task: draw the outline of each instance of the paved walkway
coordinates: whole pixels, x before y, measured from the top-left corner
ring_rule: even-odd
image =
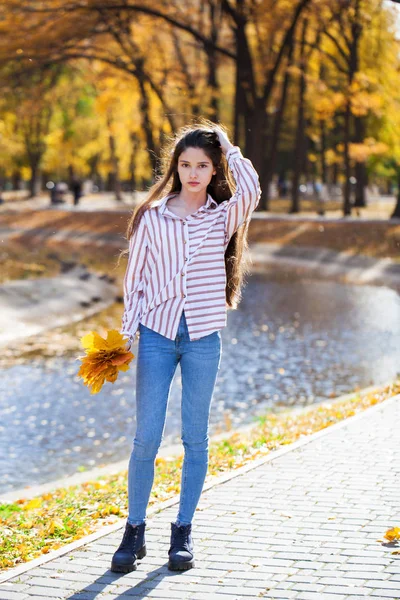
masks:
[[[137,571],[126,575],[113,574],[109,569],[110,559],[122,536],[122,529],[115,531],[63,556],[46,563],[0,585],[0,600],[39,600],[60,598],[71,600],[110,600],[118,598],[147,598],[195,600],[269,598],[305,600],[355,600],[366,598],[400,599],[400,555],[393,554],[397,546],[385,542],[383,535],[389,527],[400,526],[400,446],[399,442],[400,400],[399,396],[372,408],[358,416],[327,429],[291,449],[269,458],[254,468],[243,469],[229,480],[203,492],[194,524],[194,533],[197,567],[184,573],[170,573],[166,566],[169,541],[169,524],[176,516],[176,506],[169,507],[150,519],[147,534],[148,556],[140,562]]]
[[[38,210],[55,208],[56,210],[79,211],[114,210],[130,210],[139,201],[145,198],[146,191],[138,191],[133,194],[129,192],[123,192],[123,201],[117,201],[113,192],[90,193],[82,196],[77,206],[73,205],[72,193],[68,193],[65,198],[65,203],[51,206],[49,194],[43,192],[40,196],[30,199],[23,199],[23,193],[20,200],[8,200],[9,194],[5,194],[7,200],[0,204],[0,212],[11,210],[23,211],[30,210]],[[359,209],[352,209],[352,217],[346,217],[346,222],[353,219],[357,222],[365,219],[382,221],[389,219],[396,205],[396,198],[392,196],[374,196],[367,200],[367,207]],[[286,218],[292,220],[307,218],[320,221],[321,217],[317,215],[317,204],[315,210],[305,211],[295,214],[288,213],[290,200],[285,201],[272,201],[272,208],[278,212],[268,212],[268,217]],[[341,221],[344,219],[340,201],[337,201],[337,209],[325,210],[325,218]]]

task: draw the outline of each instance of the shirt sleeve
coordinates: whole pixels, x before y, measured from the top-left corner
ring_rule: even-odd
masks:
[[[122,319],[122,323],[121,334],[126,335],[131,343],[133,341],[138,328],[141,315],[143,291],[143,270],[146,260],[148,242],[144,215],[143,214],[137,227],[129,241],[129,257],[123,284],[124,298],[124,311]]]
[[[244,158],[238,146],[232,146],[225,155],[236,184],[236,193],[227,201],[225,222],[225,240],[227,243],[236,231],[245,221],[250,220],[252,213],[259,203],[261,192],[258,175],[249,159]]]

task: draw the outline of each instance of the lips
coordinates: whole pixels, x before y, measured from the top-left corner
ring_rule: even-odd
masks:
[[[189,185],[199,185],[199,182],[189,182]]]

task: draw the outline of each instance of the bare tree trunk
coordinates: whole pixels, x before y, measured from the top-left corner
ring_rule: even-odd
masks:
[[[208,4],[209,8],[209,16],[211,28],[211,37],[212,45],[206,49],[208,64],[208,85],[211,90],[210,113],[210,119],[216,123],[219,119],[219,99],[220,91],[217,78],[218,60],[218,55],[215,48],[218,42],[218,35],[220,31],[222,20],[222,11],[220,3],[216,3],[212,0],[209,0]]]
[[[367,184],[367,174],[365,162],[355,162],[355,175],[356,179],[355,198],[354,207],[366,207],[365,192],[365,188]],[[366,124],[365,117],[355,117],[354,122],[355,130],[354,143],[364,143]]]
[[[390,218],[400,218],[400,166],[397,166],[396,170],[397,178],[398,191],[397,200],[396,206]]]
[[[301,35],[300,54],[299,60],[301,72],[299,86],[299,98],[297,118],[297,126],[294,156],[294,165],[292,183],[292,201],[290,213],[298,213],[300,209],[299,186],[301,173],[304,166],[305,134],[305,103],[306,81],[305,72],[306,74],[305,53],[305,45],[308,23],[308,19],[304,17]]]
[[[320,122],[320,135],[321,143],[320,148],[321,170],[321,179],[323,184],[327,184],[327,176],[326,153],[326,136],[325,123],[322,119]]]
[[[362,28],[360,10],[360,0],[354,0],[354,14],[352,18],[351,35],[350,41],[348,44],[349,55],[348,66],[348,88],[350,91],[355,75],[358,71],[359,61],[358,53],[359,51],[359,43],[362,32]],[[351,192],[350,182],[351,170],[349,151],[349,145],[351,138],[351,99],[349,96],[346,103],[345,120],[344,160],[345,168],[345,185],[344,190],[343,213],[345,217],[351,214],[351,200],[350,196]],[[362,183],[363,177],[361,177],[360,186]],[[357,138],[357,133],[355,137]]]
[[[158,159],[159,149],[156,145],[153,134],[150,116],[150,100],[146,88],[144,78],[139,76],[138,79],[141,97],[140,106],[140,112],[142,119],[142,125],[146,140],[147,146],[147,150],[152,170],[157,175],[159,172],[160,165],[158,163]]]
[[[350,99],[348,99],[346,103],[345,115],[344,124],[344,167],[345,181],[344,186],[343,209],[343,213],[345,217],[351,214],[351,189],[350,185],[351,169],[349,150],[350,134],[350,120],[351,114]]]
[[[89,173],[89,177],[91,180],[95,180],[97,175],[98,175],[98,164],[100,160],[101,156],[101,153],[97,153],[88,159],[88,163],[90,171]]]
[[[29,159],[31,171],[31,175],[29,183],[29,198],[32,198],[38,195],[40,191],[40,171],[39,166],[41,161],[41,157],[37,156],[30,156]]]
[[[234,114],[233,123],[234,121],[234,144],[244,148],[245,136],[245,121],[243,116],[246,112],[246,106],[243,88],[242,87],[240,81],[239,65],[236,62],[236,74],[235,91]]]
[[[253,159],[250,149],[250,143],[252,136],[252,122],[256,98],[254,87],[254,80],[253,67],[248,42],[246,35],[246,20],[238,14],[236,16],[236,26],[235,30],[237,59],[236,60],[236,79],[235,102],[235,140],[244,150],[245,155]],[[237,5],[242,10],[243,0],[237,0]]]
[[[130,168],[130,187],[132,194],[135,192],[136,184],[136,163],[135,159],[140,145],[139,137],[133,132],[131,132],[130,137],[131,145]]]
[[[356,74],[359,69],[359,45],[363,29],[360,12],[360,0],[355,0],[355,14],[351,29],[352,33],[352,43],[350,57],[350,67]],[[365,163],[356,162],[355,167],[355,175],[356,179],[355,190],[355,199],[354,206],[361,207],[366,206],[365,197],[365,188],[367,181],[367,176]],[[366,126],[366,118],[359,115],[354,118],[354,142],[361,144],[364,142]]]
[[[15,190],[19,190],[21,187],[22,178],[21,176],[21,172],[19,168],[16,168],[13,172],[11,178],[12,184],[12,188]]]
[[[283,118],[286,103],[287,93],[290,81],[290,74],[289,69],[292,65],[293,53],[293,40],[291,40],[288,51],[288,57],[284,79],[282,86],[279,107],[276,114],[274,122],[270,146],[270,153],[263,172],[261,180],[261,186],[263,193],[262,202],[260,202],[262,210],[268,210],[270,197],[270,186],[276,167],[278,148],[278,144]]]
[[[116,149],[116,144],[114,135],[112,133],[111,120],[108,116],[107,121],[109,132],[109,140],[110,158],[111,166],[112,170],[110,174],[110,181],[112,186],[115,193],[115,197],[117,201],[122,201],[121,184],[119,174],[119,160]]]

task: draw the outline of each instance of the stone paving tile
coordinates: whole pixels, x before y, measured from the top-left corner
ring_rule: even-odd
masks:
[[[0,587],[0,596],[1,600],[23,600],[29,597],[26,593],[19,591],[10,590],[6,589],[1,589]]]
[[[382,543],[384,531],[400,522],[400,506],[397,483],[400,471],[400,446],[397,441],[400,418],[400,398],[381,404],[321,436],[247,472],[236,473],[232,479],[203,493],[194,521],[193,532],[196,554],[196,568],[182,573],[174,573],[167,570],[170,524],[176,517],[177,506],[169,507],[148,520],[146,536],[148,554],[138,565],[137,571],[124,575],[114,574],[109,570],[111,558],[122,537],[123,528],[63,556],[38,566],[0,585],[0,600],[113,600],[119,598],[152,598],[180,600],[226,600],[258,598],[279,598],[283,600],[358,600],[365,598],[400,600],[400,556],[393,555],[394,546]]]
[[[345,600],[346,598],[344,595],[340,594],[325,593],[319,592],[316,594],[313,592],[302,592],[293,597],[297,600]]]

